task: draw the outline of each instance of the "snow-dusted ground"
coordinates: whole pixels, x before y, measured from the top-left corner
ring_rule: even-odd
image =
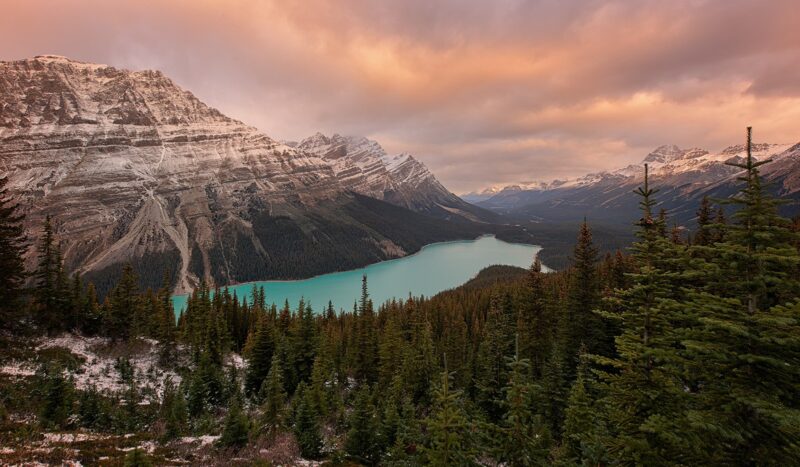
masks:
[[[117,360],[109,346],[109,339],[97,337],[84,337],[73,334],[64,334],[55,338],[42,338],[38,344],[37,350],[63,348],[84,360],[78,369],[68,371],[78,389],[85,390],[93,387],[99,391],[106,394],[127,389],[115,364]],[[158,344],[155,340],[144,339],[136,346],[140,349],[128,356],[138,388],[145,398],[145,403],[154,402],[162,395],[167,380],[171,379],[175,387],[181,383],[181,377],[173,371],[165,370],[158,365]],[[18,378],[34,376],[38,365],[35,361],[11,361],[0,367],[0,374]],[[240,356],[229,357],[230,361],[241,369],[244,364]]]

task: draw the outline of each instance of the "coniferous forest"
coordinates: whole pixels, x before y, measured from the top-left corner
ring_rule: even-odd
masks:
[[[27,242],[13,197],[0,185],[0,323],[2,327],[0,393],[0,451],[9,463],[78,461],[85,465],[289,465],[315,461],[329,465],[535,466],[540,465],[746,465],[800,466],[800,222],[778,216],[781,200],[770,197],[759,175],[760,163],[749,157],[741,163],[740,194],[727,200],[704,199],[697,209],[697,227],[677,226],[659,206],[659,190],[646,177],[638,192],[641,212],[632,248],[601,256],[587,220],[576,234],[570,267],[546,274],[535,257],[529,270],[499,266],[488,268],[464,286],[434,296],[373,304],[365,276],[361,299],[346,311],[322,303],[274,303],[257,287],[246,298],[200,285],[176,321],[171,302],[172,276],[167,273],[159,290],[139,290],[138,271],[129,266],[101,301],[92,284],[65,273],[58,241],[48,220],[44,225],[35,267],[27,271],[21,257]]]

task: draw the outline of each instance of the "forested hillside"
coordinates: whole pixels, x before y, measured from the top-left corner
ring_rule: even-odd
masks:
[[[167,285],[156,291],[138,291],[136,272],[130,266],[101,305],[92,286],[64,275],[56,239],[43,235],[33,290],[23,290],[22,233],[11,199],[0,192],[0,251],[3,341],[0,382],[0,458],[9,463],[79,461],[84,464],[124,462],[129,465],[190,463],[196,465],[289,465],[307,461],[327,461],[332,465],[799,465],[800,456],[800,222],[782,218],[758,176],[761,163],[749,157],[738,166],[744,171],[739,195],[721,207],[706,199],[698,208],[699,229],[691,233],[673,225],[667,212],[659,212],[657,189],[646,179],[638,191],[641,211],[634,248],[601,257],[587,221],[578,230],[569,269],[544,274],[536,258],[528,271],[505,267],[488,268],[466,285],[433,297],[378,304],[371,301],[366,276],[361,299],[351,310],[335,310],[322,304],[274,304],[257,288],[246,298],[198,287],[177,323],[173,320]]]

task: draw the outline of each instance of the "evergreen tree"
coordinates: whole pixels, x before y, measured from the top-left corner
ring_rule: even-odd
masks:
[[[141,300],[138,293],[138,277],[130,264],[126,264],[123,269],[122,276],[117,285],[111,293],[110,302],[110,306],[105,324],[107,333],[112,339],[121,339],[126,340],[132,336],[133,326],[140,316],[141,310]]]
[[[438,467],[458,465],[462,466],[475,464],[474,457],[474,450],[470,438],[468,422],[459,401],[461,391],[452,391],[450,387],[452,376],[448,371],[445,363],[445,369],[441,376],[439,385],[435,391],[435,402],[430,416],[427,422],[430,441],[428,445],[424,450],[429,464]]]
[[[62,274],[62,266],[60,262],[60,255],[58,247],[55,243],[52,224],[49,216],[47,216],[44,224],[43,233],[38,246],[38,264],[34,273],[35,283],[35,296],[38,304],[37,319],[44,330],[51,334],[63,328],[60,316],[63,297],[59,288],[59,279]]]
[[[377,463],[380,457],[380,449],[378,437],[379,431],[375,409],[370,400],[370,392],[368,387],[364,386],[359,390],[355,400],[353,410],[348,418],[349,429],[345,446],[346,452],[351,456],[367,464],[373,465]]]
[[[693,391],[693,403],[688,412],[690,432],[700,448],[697,458],[704,462],[718,464],[758,465],[767,459],[776,465],[795,465],[800,459],[797,441],[800,437],[800,399],[797,395],[800,377],[800,306],[784,304],[798,298],[796,268],[800,260],[788,222],[777,215],[777,202],[768,195],[761,184],[758,167],[767,161],[755,162],[750,152],[751,136],[748,128],[748,156],[745,162],[736,166],[744,169],[743,190],[732,202],[739,207],[725,237],[724,243],[716,243],[709,262],[694,266],[712,282],[709,287],[691,292],[683,308],[697,318],[679,330],[688,351],[684,370],[692,379],[685,385]]]
[[[222,372],[219,366],[215,365],[205,352],[200,358],[196,368],[192,373],[189,379],[189,384],[187,401],[189,410],[192,415],[199,415],[207,412],[210,408],[220,406],[224,400],[224,385]]]
[[[573,384],[568,399],[563,427],[562,444],[558,452],[558,463],[570,465],[605,465],[609,463],[602,441],[606,435],[601,416],[602,408],[595,404],[593,395],[589,393],[588,382],[588,356],[582,352],[576,380]]]
[[[476,364],[475,384],[477,391],[476,399],[491,421],[498,421],[502,415],[502,391],[505,383],[508,379],[508,368],[506,359],[514,354],[514,333],[512,317],[508,309],[509,305],[508,301],[502,302],[500,298],[496,296],[492,298],[485,328],[485,334],[480,344]]]
[[[538,257],[535,257],[526,277],[526,288],[524,296],[524,300],[517,318],[517,329],[519,333],[520,355],[531,362],[533,374],[540,375],[545,361],[550,352],[554,323],[546,305],[543,275],[541,262]]]
[[[285,410],[287,396],[284,388],[283,373],[279,357],[276,353],[272,358],[270,369],[267,377],[263,382],[259,397],[263,402],[262,429],[269,431],[284,424]]]
[[[256,396],[270,370],[276,348],[274,332],[271,322],[266,317],[262,317],[258,324],[258,328],[250,352],[249,363],[245,379],[245,393],[249,396]]]
[[[502,421],[493,431],[497,432],[497,446],[496,450],[498,460],[509,466],[520,467],[539,465],[548,465],[550,445],[550,432],[533,410],[533,386],[529,381],[529,360],[520,358],[518,349],[513,359],[509,359],[509,379],[504,390],[505,395],[502,401],[505,411]]]
[[[693,240],[693,244],[704,246],[710,244],[713,236],[710,227],[712,213],[710,199],[705,195],[702,199],[700,208],[697,212],[697,224],[698,228]]]
[[[355,369],[355,375],[358,381],[365,384],[372,384],[377,380],[378,360],[378,345],[375,333],[375,323],[373,306],[372,302],[369,298],[367,282],[367,275],[362,276],[362,293],[358,308],[357,331],[357,341],[355,349],[356,354]]]
[[[176,389],[170,378],[165,383],[161,407],[161,417],[165,423],[165,431],[163,437],[164,440],[171,440],[179,437],[184,433],[188,425],[188,411],[186,401],[182,392]]]
[[[48,366],[44,368],[41,376],[44,381],[41,389],[43,401],[41,405],[40,415],[40,419],[43,424],[49,428],[63,428],[72,413],[74,389],[72,382],[64,376],[62,369],[56,366]]]
[[[239,397],[233,397],[225,419],[223,431],[218,441],[219,446],[230,448],[240,448],[247,444],[249,434],[250,424],[248,419],[242,408],[242,403]]]
[[[566,313],[564,313],[561,328],[565,334],[562,338],[563,356],[567,359],[564,368],[565,373],[572,381],[577,363],[577,351],[583,344],[593,353],[608,354],[608,337],[605,331],[605,324],[594,311],[600,306],[600,291],[596,267],[597,261],[597,250],[593,243],[591,230],[585,219],[581,226],[574,252],[574,265],[571,272],[566,305]]]
[[[653,196],[656,191],[649,187],[648,169],[645,165],[644,186],[637,191],[641,198],[642,217],[639,222],[638,241],[633,248],[638,272],[631,275],[633,284],[631,288],[617,291],[615,299],[617,317],[622,323],[622,334],[616,338],[618,358],[598,360],[617,370],[604,374],[608,392],[603,404],[607,407],[607,425],[614,430],[605,443],[613,458],[624,463],[654,465],[665,465],[675,461],[688,452],[689,447],[676,432],[685,398],[681,385],[679,372],[674,370],[678,360],[676,339],[670,331],[679,320],[667,302],[679,297],[679,291],[673,280],[671,261],[679,254],[674,251],[674,245],[661,235],[661,219],[652,217],[652,209],[656,203]],[[567,441],[567,455],[578,455],[579,443],[573,438]],[[569,431],[577,431],[574,418]],[[580,385],[575,389],[580,397]]]
[[[295,414],[295,418],[294,431],[302,456],[308,459],[316,459],[320,457],[322,452],[322,440],[318,418],[310,392],[305,390],[305,386],[301,383],[295,396],[299,400]]]
[[[18,212],[18,205],[14,203],[6,187],[9,180],[5,177],[0,177],[0,329],[12,330],[19,321],[20,299],[26,275],[23,259],[24,250],[26,246],[24,232],[22,224],[23,218],[22,214]]]

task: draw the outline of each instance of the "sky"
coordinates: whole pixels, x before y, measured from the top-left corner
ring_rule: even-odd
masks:
[[[0,0],[0,60],[17,60],[47,53],[130,69],[158,69],[205,102],[277,139],[298,140],[317,132],[367,136],[380,142],[389,153],[410,152],[424,162],[448,188],[458,193],[509,183],[563,179],[640,161],[650,151],[663,143],[717,150],[744,141],[745,127],[752,124],[756,142],[790,143],[800,141],[800,7],[796,0],[533,0],[275,0],[24,0]]]

